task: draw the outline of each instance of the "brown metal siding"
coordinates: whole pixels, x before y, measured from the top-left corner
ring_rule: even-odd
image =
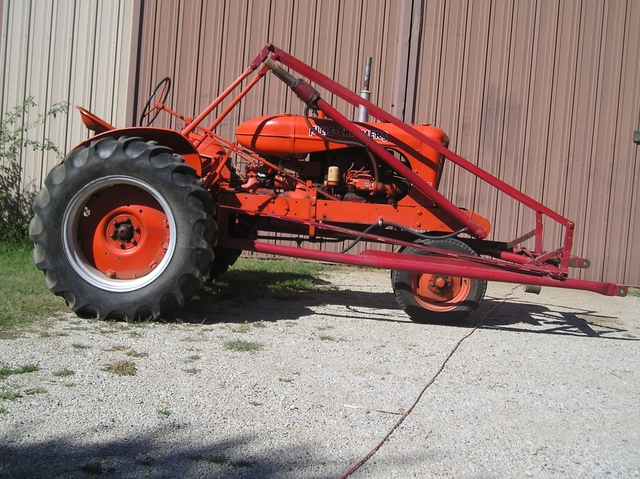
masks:
[[[392,1],[361,0],[357,1],[225,1],[213,2],[189,0],[170,2],[153,0],[145,2],[140,63],[140,94],[137,105],[139,111],[155,84],[165,75],[174,78],[174,92],[170,97],[171,105],[193,116],[214,99],[221,90],[238,76],[267,42],[273,43],[351,88],[359,90],[366,56],[373,56],[375,99],[384,106],[384,91],[379,85],[389,59],[393,60],[394,50],[390,48],[395,38],[396,13]],[[252,93],[234,114],[220,129],[221,134],[229,136],[240,121],[253,116],[285,111],[302,112],[299,101],[293,101],[289,92],[280,81],[269,76],[265,83],[264,93]],[[355,109],[337,100],[334,105],[346,113],[353,114]]]
[[[592,268],[581,276],[591,279],[606,279],[637,284],[640,280],[630,241],[639,231],[631,210],[638,201],[632,195],[638,179],[637,172],[618,178],[614,171],[624,165],[633,172],[636,154],[628,134],[638,122],[638,36],[630,25],[637,19],[637,7],[632,2],[566,1],[504,1],[482,2],[450,1],[446,2],[427,2],[422,62],[419,67],[416,121],[434,123],[448,131],[455,151],[576,222],[574,253],[593,259]],[[457,203],[489,217],[494,227],[494,238],[509,239],[534,227],[532,215],[523,211],[509,199],[494,194],[490,188],[454,168],[449,168],[443,180],[442,191]],[[548,222],[546,247],[557,246],[562,239],[560,229]]]
[[[622,21],[617,20],[614,28],[620,28],[622,35],[620,48],[613,56],[607,51],[606,55],[619,63],[620,74],[618,86],[614,80],[614,90],[618,90],[615,100],[616,109],[613,128],[615,140],[598,160],[608,160],[612,162],[612,170],[611,181],[606,199],[609,212],[607,228],[612,233],[606,234],[603,259],[603,277],[623,278],[631,284],[640,285],[640,250],[637,245],[640,238],[640,147],[632,143],[633,130],[640,130],[640,59],[640,2],[629,1],[624,4],[615,6],[625,11],[618,12],[616,18],[624,15]]]
[[[318,0],[222,1],[189,0],[173,1],[148,0],[144,3],[138,110],[155,83],[164,76],[173,76],[175,84],[170,106],[194,116],[246,67],[266,41],[270,41],[355,91],[359,91],[365,57],[373,56],[372,101],[408,121],[437,124],[448,132],[453,150],[576,222],[574,254],[592,258],[592,268],[581,274],[582,278],[640,284],[640,254],[635,246],[640,235],[638,212],[640,173],[637,148],[631,141],[632,130],[640,128],[640,36],[640,4],[633,0],[423,0]],[[448,164],[440,190],[455,202],[490,218],[496,239],[509,240],[533,228],[534,215],[465,172]],[[231,137],[236,124],[249,117],[285,111],[301,113],[301,107],[278,80],[268,78],[263,88],[253,93],[219,131]],[[546,222],[546,247],[556,247],[562,242],[562,231],[551,222]],[[340,100],[333,103],[346,114],[355,115],[354,109]]]

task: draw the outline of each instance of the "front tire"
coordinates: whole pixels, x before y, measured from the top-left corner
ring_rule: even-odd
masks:
[[[196,172],[168,148],[139,139],[123,137],[119,139],[104,138],[73,151],[62,163],[51,170],[33,205],[35,215],[30,224],[30,238],[35,244],[33,257],[37,267],[44,272],[46,285],[54,294],[64,297],[69,307],[80,316],[124,319],[157,318],[167,311],[179,307],[201,287],[204,275],[210,270],[217,233],[211,197],[202,187]]]
[[[474,312],[484,297],[487,282],[483,280],[443,275],[393,270],[391,277],[394,294],[399,305],[410,317],[414,322],[423,323],[453,323],[462,321]],[[421,240],[420,243],[436,248],[457,253],[477,255],[468,245],[456,239],[450,238],[441,240],[427,241]],[[433,254],[424,250],[409,247],[404,250],[405,254],[424,255]]]

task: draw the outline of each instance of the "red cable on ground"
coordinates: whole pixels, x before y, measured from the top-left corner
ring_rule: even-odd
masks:
[[[412,411],[418,403],[424,393],[431,385],[443,370],[446,364],[464,340],[470,337],[475,331],[479,329],[489,315],[493,312],[500,306],[505,303],[507,299],[520,285],[516,285],[506,294],[501,302],[497,304],[490,310],[483,317],[470,332],[457,341],[449,353],[445,358],[438,369],[435,373],[422,389],[413,403],[400,417],[378,444],[357,462],[345,473],[339,479],[345,479],[349,476],[373,456],[389,438],[393,432],[397,429],[404,420]]]

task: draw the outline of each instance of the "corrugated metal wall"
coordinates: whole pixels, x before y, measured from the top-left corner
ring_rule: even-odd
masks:
[[[373,56],[372,101],[407,121],[437,124],[450,134],[453,150],[577,223],[574,252],[593,261],[583,278],[640,284],[640,254],[634,244],[640,239],[639,200],[640,164],[632,136],[640,121],[640,2],[633,0],[401,0],[315,0],[173,1],[147,0],[144,5],[140,74],[142,89],[149,91],[157,80],[169,74],[177,81],[171,106],[192,116],[238,75],[266,42],[272,42],[355,91],[359,91],[365,56]],[[467,173],[448,166],[441,190],[458,204],[491,218],[495,238],[509,240],[534,227],[532,215]],[[299,112],[299,106],[280,85],[269,84],[264,91],[248,100],[222,133],[230,135],[234,125],[251,116],[284,111]],[[561,231],[548,223],[548,246],[559,246]],[[353,114],[349,107],[335,103],[344,113]]]
[[[383,107],[390,108],[391,98],[384,94],[383,84],[391,84],[398,22],[397,2],[365,0],[350,1],[328,0],[295,1],[291,0],[221,0],[213,2],[204,0],[184,0],[178,1],[146,0],[144,6],[140,77],[141,90],[137,105],[138,112],[157,82],[167,75],[174,79],[173,92],[168,102],[185,114],[194,116],[208,104],[247,67],[267,42],[271,42],[354,90],[361,88],[365,57],[375,57],[372,89],[375,93],[373,100]],[[224,135],[233,133],[235,126],[245,118],[281,111],[301,111],[297,99],[292,102],[290,94],[280,81],[269,76],[264,89],[256,89],[234,114],[219,132]]]
[[[495,0],[491,1],[430,1],[424,3],[424,28],[417,72],[414,120],[434,123],[450,132],[453,150],[577,223],[574,252],[593,260],[585,278],[604,279],[640,283],[640,256],[634,245],[640,238],[637,216],[640,173],[637,148],[632,141],[633,130],[638,128],[640,97],[640,1]],[[508,239],[533,228],[533,220],[510,200],[494,195],[491,189],[468,174],[450,170],[443,181],[442,193],[464,206],[491,217],[497,238]],[[549,227],[555,245],[560,243],[560,231]]]
[[[127,0],[4,0],[2,12],[2,44],[0,52],[0,65],[2,69],[0,80],[0,115],[21,104],[28,96],[33,96],[38,108],[30,110],[25,122],[31,122],[55,103],[67,102],[71,105],[69,115],[51,119],[41,127],[30,131],[29,137],[35,140],[50,139],[63,152],[89,136],[73,106],[80,105],[115,124],[122,124],[132,115],[134,78],[128,76],[136,70],[132,63],[135,51],[139,21],[140,2]],[[53,154],[37,154],[26,148],[22,160],[26,184],[32,182],[38,189],[47,172],[58,161]]]
[[[60,100],[83,106],[120,127],[134,123],[149,92],[164,75],[174,78],[170,107],[194,116],[240,73],[266,42],[274,43],[352,89],[359,92],[365,57],[373,56],[372,101],[407,121],[434,123],[449,132],[453,150],[577,222],[574,253],[593,259],[585,278],[640,284],[640,251],[634,245],[640,238],[639,199],[640,167],[638,148],[632,142],[632,132],[640,126],[640,2],[633,0],[132,0],[2,0],[0,114],[33,95],[41,110]],[[533,226],[530,215],[463,172],[448,167],[442,187],[443,194],[491,219],[498,239],[510,239]],[[252,116],[285,111],[299,113],[301,108],[278,80],[268,79],[264,88],[246,100],[220,131],[230,136],[236,124]],[[38,138],[50,137],[62,149],[68,149],[87,135],[74,111],[67,119],[52,121],[35,133]],[[37,185],[56,159],[24,153],[25,176]],[[334,102],[347,115],[355,115],[350,106]],[[554,242],[560,233],[550,228]]]

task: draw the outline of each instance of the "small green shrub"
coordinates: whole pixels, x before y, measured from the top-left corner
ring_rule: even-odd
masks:
[[[68,103],[56,103],[46,112],[37,116],[35,120],[29,123],[24,123],[30,109],[36,107],[33,97],[28,97],[22,104],[6,112],[0,122],[0,242],[18,243],[27,241],[28,235],[28,225],[31,215],[30,208],[36,192],[33,184],[24,180],[22,175],[23,171],[21,158],[24,149],[30,148],[34,151],[43,152],[52,151],[59,157],[63,156],[58,149],[49,139],[33,140],[28,137],[28,132],[35,127],[46,124],[51,117],[55,117],[60,113],[67,113]]]

